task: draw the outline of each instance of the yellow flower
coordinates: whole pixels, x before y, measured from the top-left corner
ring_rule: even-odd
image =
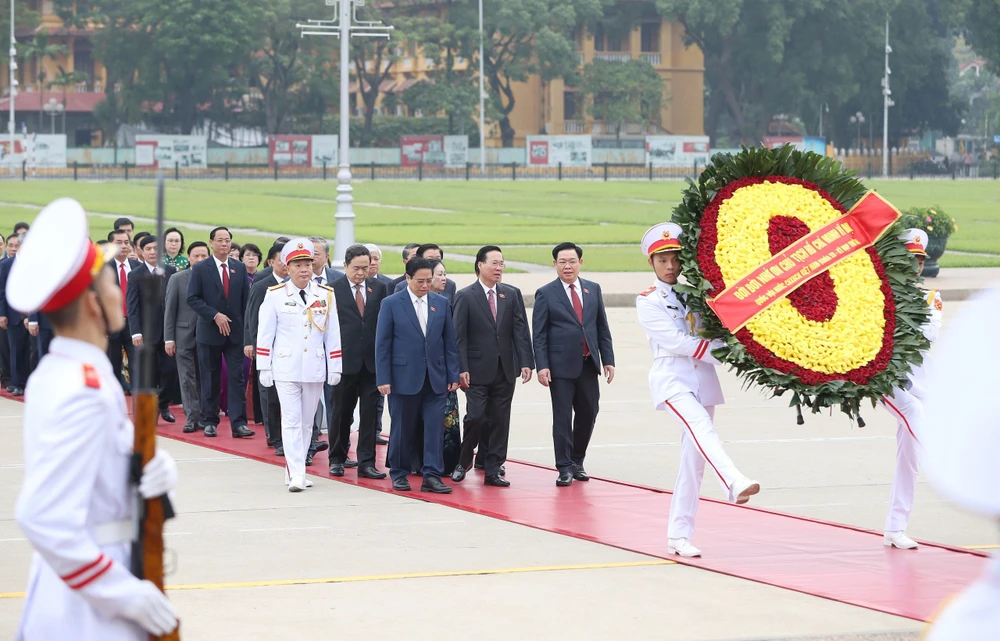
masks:
[[[873,360],[881,349],[885,326],[884,308],[885,300],[878,275],[867,252],[858,251],[829,269],[838,301],[837,311],[829,321],[822,323],[805,319],[786,297],[779,300],[753,318],[746,326],[757,342],[781,358],[806,368],[828,374],[844,373],[863,366]],[[844,215],[817,192],[802,186],[766,182],[739,189],[719,207],[716,260],[727,284],[734,283],[771,258],[770,245],[767,231],[770,219],[776,216],[796,217],[814,231]]]

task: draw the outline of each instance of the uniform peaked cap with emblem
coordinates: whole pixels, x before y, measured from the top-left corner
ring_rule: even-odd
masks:
[[[681,249],[680,240],[682,229],[679,225],[667,222],[656,225],[652,227],[644,233],[642,240],[642,250],[645,256],[650,257],[658,253],[672,251],[678,251]]]
[[[906,230],[903,234],[898,237],[912,254],[925,257],[927,256],[926,249],[929,241],[928,234],[923,230],[914,228]]]
[[[293,261],[307,259],[311,261],[313,257],[313,242],[306,238],[295,238],[286,243],[283,248],[281,254],[281,261],[287,265]]]
[[[86,213],[78,201],[68,198],[62,198],[52,202],[41,211],[28,232],[12,266],[6,288],[6,296],[11,307],[24,314],[31,314],[38,311],[51,312],[63,308],[78,298],[93,282],[106,262],[117,253],[117,245],[111,244],[103,249],[90,240]],[[64,239],[67,250],[52,252],[52,238]]]

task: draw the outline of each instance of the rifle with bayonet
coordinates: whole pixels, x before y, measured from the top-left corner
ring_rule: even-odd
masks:
[[[159,416],[158,391],[154,385],[157,362],[156,345],[145,339],[137,351],[138,379],[133,391],[134,427],[134,441],[132,465],[132,480],[137,489],[143,467],[155,456],[156,428]],[[165,521],[175,516],[168,496],[145,500],[136,492],[136,508],[137,528],[131,554],[132,572],[138,578],[152,581],[162,592],[164,589],[164,551],[163,530]],[[161,174],[157,182],[157,223],[158,263],[152,277],[142,280],[141,301],[144,338],[153,336],[157,323],[164,323],[159,307],[162,296],[164,265],[163,259],[164,197],[164,182]],[[179,627],[165,636],[149,635],[150,641],[179,641]]]

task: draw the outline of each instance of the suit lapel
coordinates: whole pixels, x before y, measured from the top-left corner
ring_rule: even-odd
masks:
[[[424,335],[417,317],[413,302],[408,291],[404,290],[405,294],[404,299],[402,302],[404,309],[404,313],[407,314],[417,331]],[[428,315],[428,325],[429,327],[430,312]]]
[[[556,290],[556,294],[566,308],[572,319],[578,321],[576,313],[566,289],[562,280],[558,280],[554,283]]]
[[[374,287],[371,286],[372,282],[377,283],[377,281],[373,281],[367,278],[363,285],[365,288],[364,308],[365,310],[364,319],[368,319],[373,311],[372,307],[374,303]]]
[[[597,304],[595,296],[591,293],[589,288],[585,281],[580,280],[580,285],[583,290],[582,296],[584,324],[596,317],[596,306]]]
[[[504,312],[507,306],[506,295],[501,289],[501,287],[498,283],[495,288],[496,290],[496,295],[497,315],[496,322],[499,326],[504,317]]]
[[[492,312],[490,308],[486,292],[484,290],[481,283],[477,281],[473,286],[475,292],[475,296],[488,320],[496,326],[496,322],[493,318]],[[499,305],[498,307],[498,313],[499,311]]]

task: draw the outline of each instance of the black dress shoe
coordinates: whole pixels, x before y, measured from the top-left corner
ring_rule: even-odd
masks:
[[[344,462],[344,464],[343,464],[345,468],[354,468],[358,467],[358,461],[347,458]]]
[[[280,445],[275,449],[275,455],[280,457],[284,457],[284,452],[283,447],[284,446]]]
[[[380,434],[377,434],[375,439],[376,445],[387,445],[389,441]]]
[[[380,471],[373,466],[366,466],[358,469],[358,477],[379,480],[386,478],[386,473]]]
[[[565,471],[560,471],[559,476],[555,484],[560,487],[570,486],[572,484],[574,477],[572,473],[567,470]]]
[[[193,433],[197,431],[198,427],[194,425],[185,425],[183,429],[183,433]]]
[[[452,488],[446,485],[437,477],[428,477],[423,480],[421,487],[421,492],[429,492],[437,494],[449,494],[453,492]]]
[[[344,465],[340,463],[331,463],[330,467],[329,472],[331,476],[342,477],[345,475]]]
[[[248,438],[254,436],[256,433],[245,426],[240,426],[232,429],[232,434],[233,438]]]
[[[451,479],[456,483],[462,482],[466,478],[467,470],[460,464],[456,466],[451,475]]]
[[[204,435],[207,437],[217,437],[217,432],[215,425],[206,425],[204,431]]]
[[[398,491],[410,491],[411,487],[409,481],[405,477],[393,481],[392,486],[393,490]]]
[[[501,465],[499,469],[499,472],[500,476],[505,476],[506,474],[505,466],[503,465]]]
[[[503,487],[510,487],[510,482],[498,475],[492,476],[487,476],[484,481],[484,485],[490,486]]]
[[[585,482],[590,480],[589,476],[582,466],[576,468],[573,473],[573,477],[575,480]]]
[[[315,446],[312,452],[316,453],[325,451],[329,449],[329,443],[325,441],[318,441],[314,444]]]
[[[16,387],[18,388],[14,388],[12,392],[11,391],[12,396],[16,397],[20,397],[24,395],[25,391],[23,388]]]
[[[168,410],[162,410],[160,413],[161,418],[168,423],[175,423],[176,420],[173,414]]]
[[[310,453],[306,455],[305,464],[307,467],[313,465],[313,454]]]

